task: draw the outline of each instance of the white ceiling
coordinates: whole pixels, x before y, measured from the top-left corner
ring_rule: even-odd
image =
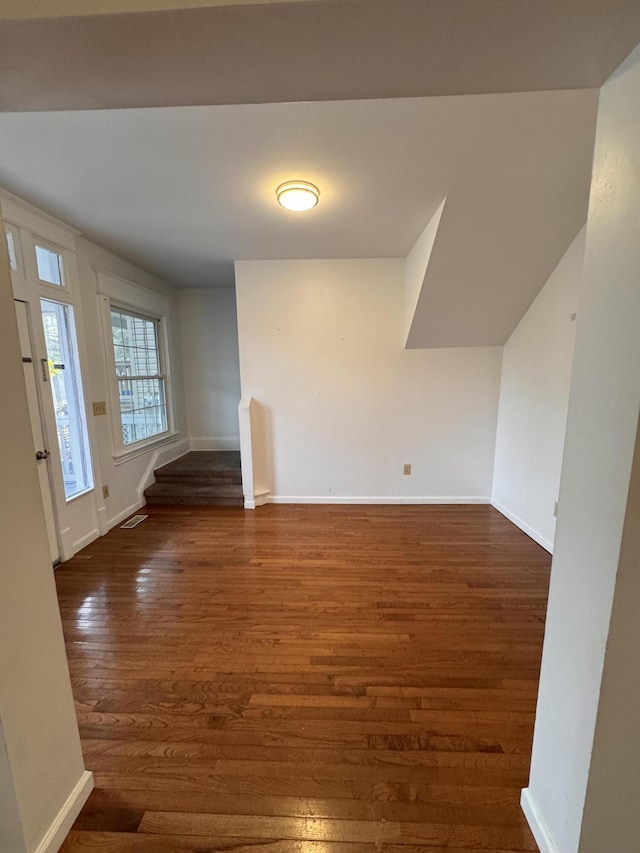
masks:
[[[522,315],[585,220],[598,92],[581,91],[369,101],[82,112],[0,114],[0,184],[73,225],[97,241],[180,286],[233,285],[233,260],[299,258],[404,257],[444,197],[448,199],[430,268],[431,310],[443,335],[446,328],[439,306],[468,334],[481,314],[485,319],[482,342],[502,343]],[[321,188],[320,206],[306,214],[289,213],[276,205],[274,190],[282,180],[303,177]]]
[[[597,102],[597,89],[640,39],[640,4],[635,0],[330,0],[249,3],[238,0],[190,0],[128,0],[128,9],[184,8],[128,14],[93,14],[123,7],[124,0],[7,0],[0,10],[0,134],[0,184],[66,220],[97,241],[181,286],[231,285],[234,259],[405,256],[445,195],[447,203],[413,325],[411,346],[503,343],[585,220]],[[281,180],[301,177],[318,183],[322,192],[320,207],[304,217],[277,208],[273,190]]]

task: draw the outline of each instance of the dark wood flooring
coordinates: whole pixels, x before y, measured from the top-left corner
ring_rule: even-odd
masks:
[[[96,787],[62,849],[66,853],[191,853],[222,850],[249,853],[457,853],[478,849],[494,853],[537,850],[519,807],[520,790],[527,782],[551,557],[492,508],[485,506],[267,506],[255,511],[199,507],[150,507],[148,520],[133,530],[115,529],[59,568],[56,577],[86,764],[95,774]]]

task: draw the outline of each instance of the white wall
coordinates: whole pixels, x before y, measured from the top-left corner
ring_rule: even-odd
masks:
[[[638,809],[638,769],[640,765],[640,738],[637,733],[640,716],[640,670],[637,659],[637,651],[640,644],[638,617],[640,610],[640,446],[640,428],[636,435],[636,446],[622,539],[616,584],[604,665],[599,706],[590,768],[580,846],[581,853],[596,853],[608,849],[629,853],[637,853],[640,836],[640,813]]]
[[[187,422],[192,450],[239,449],[238,405],[240,400],[240,381],[236,303],[234,288],[188,289],[178,290],[184,378],[184,388]]]
[[[105,401],[110,405],[105,345],[96,271],[111,273],[164,296],[169,300],[171,316],[169,322],[172,362],[172,386],[176,412],[176,426],[182,432],[175,442],[158,449],[150,448],[134,458],[116,464],[113,455],[113,444],[110,422],[107,416],[93,417],[95,441],[94,458],[96,465],[96,498],[100,515],[102,534],[141,506],[139,488],[153,468],[182,454],[188,449],[185,422],[178,310],[175,288],[80,236],[76,241],[78,267],[89,370],[89,380],[85,389],[93,401]],[[102,498],[102,487],[105,483],[109,488],[109,498]]]
[[[6,249],[3,239],[0,243],[0,360],[4,366],[2,392],[9,405],[0,406],[0,423],[4,439],[0,444],[0,540],[3,544],[0,565],[0,712],[1,722],[0,753],[0,850],[13,853],[23,847],[29,853],[35,850],[75,789],[78,793],[74,806],[80,808],[92,785],[91,774],[85,774],[76,721],[35,462]],[[16,847],[16,836],[21,826],[23,838]]]
[[[492,499],[492,504],[548,550],[552,552],[555,533],[554,504],[558,497],[568,404],[576,324],[572,317],[577,312],[582,277],[585,231],[584,227],[576,237],[553,273],[505,345],[503,355]]]
[[[640,219],[640,47],[602,88],[598,120],[591,199],[587,227],[584,276],[576,338],[555,545],[530,780],[523,801],[543,851],[566,853],[636,853],[640,837],[638,793],[640,690],[637,653],[640,646],[640,543],[638,539],[638,473],[632,474],[640,408],[640,243],[637,236]]]
[[[262,407],[270,468],[267,486],[275,499],[336,501],[343,500],[438,500],[490,500],[501,358],[501,348],[438,350],[404,350],[404,261],[394,260],[248,261],[235,263],[242,393],[253,396]],[[404,462],[413,465],[411,477],[401,474]]]

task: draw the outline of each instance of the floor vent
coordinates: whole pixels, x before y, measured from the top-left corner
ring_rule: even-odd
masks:
[[[134,528],[148,517],[148,515],[135,515],[121,525],[120,524],[121,529],[127,529]]]

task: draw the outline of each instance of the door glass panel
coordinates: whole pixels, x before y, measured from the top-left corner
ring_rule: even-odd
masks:
[[[51,387],[66,500],[93,488],[93,477],[91,465],[81,378],[77,353],[77,346],[72,306],[42,299],[41,306],[48,360],[48,371]]]
[[[41,413],[33,355],[27,304],[22,301],[16,300],[15,305],[27,397],[33,440],[33,453],[47,449],[45,435],[44,420]],[[57,526],[49,476],[49,464],[47,460],[36,461],[36,466],[41,493],[52,564],[56,564],[59,560],[60,555],[57,538]]]
[[[63,286],[64,282],[62,256],[57,252],[36,244],[35,248],[36,254],[38,277],[42,281],[59,286]]]

